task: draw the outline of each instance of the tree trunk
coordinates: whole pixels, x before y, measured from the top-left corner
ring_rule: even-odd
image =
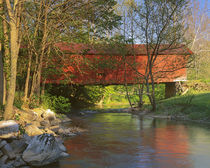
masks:
[[[155,87],[153,81],[152,84],[152,92],[151,96],[152,100],[152,110],[153,112],[156,111],[156,104],[155,91]]]
[[[41,92],[41,96],[43,96],[45,93],[46,80],[47,79],[44,79]]]
[[[4,89],[4,81],[3,68],[3,64],[2,51],[2,47],[0,42],[0,105],[3,105]]]
[[[36,56],[36,61],[35,65],[36,63],[35,67],[36,65],[35,70],[33,74],[32,81],[30,96],[28,97],[32,98],[34,94],[36,89],[37,79],[37,68],[38,60],[38,56]]]
[[[7,91],[7,86],[6,88],[7,84],[6,77],[5,76],[5,72],[4,74],[4,86],[3,99],[3,105],[7,104],[6,103],[6,99]]]
[[[40,55],[40,60],[37,73],[37,77],[36,92],[38,97],[40,97],[40,92],[41,80],[41,76],[42,70],[43,60],[45,47],[44,45],[42,48],[41,57]]]
[[[3,26],[4,42],[3,40],[4,46],[3,45],[4,49],[4,55],[3,59],[4,65],[4,89],[5,87],[4,92],[4,101],[3,99],[4,104],[6,103],[7,95],[9,87],[10,73],[10,57],[9,40],[9,35],[8,26],[5,19],[5,14],[3,17]]]
[[[156,111],[156,104],[155,91],[154,77],[153,76],[152,67],[151,65],[150,70],[151,83],[152,87],[152,92],[151,96],[152,100],[152,111]]]
[[[143,104],[144,104],[143,99],[144,83],[143,81],[143,83],[138,85],[138,90],[139,94],[138,92],[139,96],[138,94],[139,98],[138,107],[141,108],[142,108]]]
[[[51,51],[51,47],[49,45],[47,53],[47,58],[45,68],[49,67],[48,66],[48,63]],[[43,80],[42,86],[41,95],[44,95],[45,91],[46,79],[45,77]]]
[[[129,102],[130,107],[133,108],[132,103],[130,99],[129,92],[128,93],[127,79],[127,72],[126,61],[126,57],[124,54],[123,58],[124,56],[124,84],[126,91],[126,95]]]
[[[32,86],[30,96],[30,99],[34,94],[35,92],[40,98],[40,90],[41,78],[41,74],[42,70],[43,60],[45,53],[47,37],[47,24],[48,20],[47,20],[48,15],[49,3],[47,0],[46,3],[44,6],[44,24],[42,32],[43,30],[43,35],[41,44],[41,48],[39,60],[38,58],[38,54],[36,54],[36,67],[34,73],[32,82]],[[42,3],[46,1],[42,1],[42,2],[40,6],[40,11],[41,9]],[[37,32],[39,27],[37,27],[35,35]],[[37,18],[40,19],[40,16]]]
[[[2,40],[3,42],[2,37],[1,35],[0,39],[1,37],[0,46],[0,105],[3,105],[3,101],[4,89],[4,79],[3,75],[4,77],[3,70],[3,60],[2,45]],[[3,0],[0,0],[0,18],[1,16],[0,21],[0,23],[1,27],[2,27],[3,21],[2,22],[3,10]],[[2,31],[2,30],[1,28],[1,33]]]
[[[47,47],[46,45],[48,33],[47,30],[48,17],[48,13],[49,5],[47,1],[46,4],[44,14],[44,20],[43,35],[41,46],[41,51],[40,60],[37,73],[37,93],[38,97],[40,97],[40,93],[41,79],[42,68],[43,64],[43,60],[45,53],[45,51]]]
[[[25,83],[24,98],[24,102],[26,102],[28,97],[29,83],[31,68],[32,54],[32,53],[30,49],[28,49],[29,51],[29,61],[27,71],[27,75]]]
[[[15,96],[16,84],[17,65],[17,62],[19,50],[19,43],[17,26],[15,21],[13,20],[11,20],[10,23],[10,35],[11,53],[11,63],[10,74],[11,72],[9,88],[8,93],[7,103],[5,109],[4,118],[5,120],[12,119],[14,115],[13,106]]]

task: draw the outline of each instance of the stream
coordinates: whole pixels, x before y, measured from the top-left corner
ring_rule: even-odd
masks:
[[[48,168],[210,168],[210,125],[205,125],[186,122],[182,122],[160,119],[144,118],[126,113],[112,113],[98,113],[80,117],[74,117],[73,121],[82,127],[87,129],[88,131],[76,136],[65,139],[65,145],[71,157],[60,160],[58,163],[48,166]]]

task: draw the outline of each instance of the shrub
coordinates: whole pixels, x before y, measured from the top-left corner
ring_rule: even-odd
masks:
[[[30,99],[28,103],[29,108],[31,109],[39,107],[39,97],[37,95],[33,95]]]
[[[62,113],[66,113],[70,112],[71,108],[71,103],[70,105],[69,99],[62,96],[56,97],[57,96],[53,96],[52,106],[52,110],[56,111],[54,112]]]
[[[21,109],[21,108],[23,104],[23,99],[22,101],[23,93],[24,92],[16,92],[15,95],[14,102],[14,106],[20,109]]]
[[[69,99],[62,96],[53,96],[49,94],[47,94],[41,97],[42,103],[42,107],[46,109],[50,109],[57,113],[69,113],[71,110],[71,102],[70,104]]]

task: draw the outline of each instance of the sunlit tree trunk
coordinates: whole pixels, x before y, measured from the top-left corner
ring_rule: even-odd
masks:
[[[6,4],[9,18],[10,36],[10,42],[11,50],[10,48],[11,58],[11,62],[10,73],[11,73],[7,101],[4,114],[4,118],[5,120],[12,119],[14,115],[13,106],[15,94],[16,84],[17,65],[17,62],[20,44],[19,34],[20,14],[21,5],[19,0],[15,0],[13,5],[12,6],[9,0],[6,0]]]
[[[4,89],[4,79],[3,75],[4,77],[3,72],[3,61],[2,46],[3,37],[1,35],[0,39],[1,37],[0,42],[0,105],[3,105],[3,101]],[[0,25],[1,25],[0,27],[2,27],[2,23],[3,9],[3,0],[0,0],[0,18],[1,16],[0,21]],[[0,31],[2,32],[2,28]]]
[[[3,105],[3,101],[4,89],[4,80],[3,69],[3,65],[2,50],[2,46],[0,42],[0,105]]]
[[[6,102],[6,100],[9,86],[10,74],[10,57],[9,40],[9,33],[8,26],[7,24],[5,15],[3,15],[3,32],[4,40],[3,38],[4,42],[3,40],[4,54],[3,58],[4,66],[4,88],[3,103],[4,105]]]
[[[10,30],[11,52],[11,68],[10,70],[11,74],[10,79],[10,83],[8,92],[8,96],[6,106],[4,115],[4,119],[12,119],[14,114],[13,111],[13,105],[15,94],[16,82],[17,66],[17,62],[19,49],[18,38],[18,34],[16,24],[15,22],[11,21],[10,26]]]

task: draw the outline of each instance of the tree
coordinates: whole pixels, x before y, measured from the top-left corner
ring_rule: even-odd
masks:
[[[1,93],[0,104],[5,105],[6,101],[7,94],[9,85],[10,73],[10,59],[9,42],[9,35],[8,24],[6,18],[6,6],[4,1],[3,0],[0,2],[1,6],[1,10],[0,8],[1,14],[1,20],[0,25],[1,31],[0,29],[1,50],[0,62],[1,66],[0,67],[1,75],[0,80],[1,78],[0,93]]]
[[[186,23],[188,26],[188,28],[185,34],[186,38],[190,39],[189,47],[194,53],[195,58],[194,59],[191,66],[190,73],[189,73],[191,77],[197,79],[204,78],[208,78],[210,74],[210,49],[209,51],[210,45],[209,37],[210,33],[210,28],[209,26],[210,20],[207,7],[208,1],[206,0],[202,9],[199,1],[192,0],[190,16],[189,14],[186,18]]]
[[[34,94],[40,95],[41,78],[43,79],[42,73],[43,71],[43,63],[46,62],[50,62],[52,54],[52,51],[57,51],[55,44],[60,41],[67,42],[76,42],[91,43],[98,42],[105,37],[105,32],[109,31],[115,27],[119,24],[120,17],[113,12],[115,11],[111,8],[116,4],[116,1],[112,0],[107,1],[91,0],[86,1],[82,0],[68,0],[56,2],[56,3],[52,0],[44,1],[46,0],[41,0],[37,2],[31,1],[27,3],[26,16],[24,24],[25,30],[25,36],[24,41],[27,45],[28,49],[28,64],[26,81],[25,86],[25,96],[24,100],[26,101],[28,96],[29,89],[29,80],[31,72],[33,72],[31,89],[29,97],[33,97]],[[59,64],[60,66],[65,64],[66,58],[65,54],[59,53],[58,55],[54,52],[54,56],[56,56],[55,60],[60,60],[64,63]],[[47,68],[45,63],[45,65],[45,71]],[[70,62],[74,62],[71,59]]]
[[[155,86],[155,82],[154,69],[157,63],[157,59],[160,53],[166,50],[170,50],[182,47],[184,46],[180,44],[185,44],[184,34],[185,30],[183,22],[184,22],[184,15],[185,17],[188,1],[186,0],[159,0],[161,1],[153,0],[144,0],[141,5],[134,9],[136,14],[135,19],[135,24],[139,27],[137,35],[137,40],[146,45],[147,61],[145,69],[144,78],[144,83],[146,87],[146,93],[149,99],[152,106],[152,111],[156,110]],[[151,88],[149,87],[151,82]]]
[[[3,36],[2,38],[3,31],[2,27],[3,28],[2,24],[3,26],[2,22],[3,23],[2,19],[3,13],[3,0],[0,0],[0,18],[1,16],[0,21],[0,29],[1,27],[0,34],[1,32],[0,37],[0,105],[3,105],[3,100],[4,86],[4,82],[3,78],[4,80],[3,73],[3,59],[2,46]]]
[[[16,85],[17,64],[17,61],[19,52],[21,37],[20,32],[20,28],[21,14],[22,10],[23,0],[14,0],[12,3],[8,0],[6,0],[6,15],[8,16],[8,20],[7,21],[9,25],[10,31],[10,43],[11,63],[10,72],[11,76],[10,77],[10,81],[9,85],[8,94],[4,115],[4,119],[10,119],[12,118],[14,114],[13,109],[13,105],[15,93]]]

